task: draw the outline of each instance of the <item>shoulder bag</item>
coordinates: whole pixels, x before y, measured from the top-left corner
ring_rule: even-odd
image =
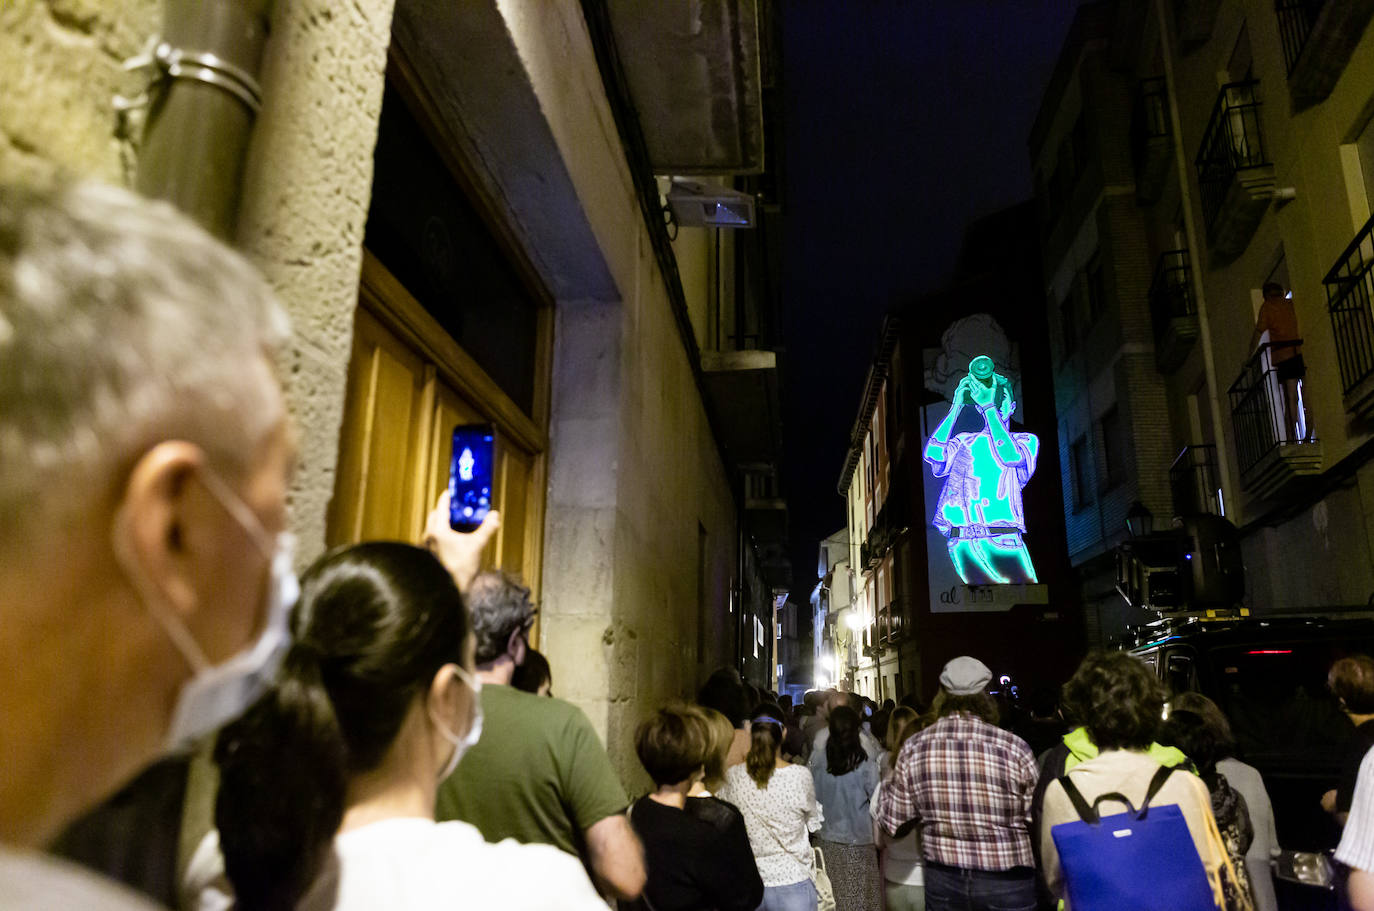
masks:
[[[812,846],[809,870],[810,879],[818,894],[818,911],[836,911],[836,903],[832,883],[828,875],[823,854],[819,848]],[[751,808],[761,823],[785,854],[795,857],[768,821],[766,817],[755,808]]]

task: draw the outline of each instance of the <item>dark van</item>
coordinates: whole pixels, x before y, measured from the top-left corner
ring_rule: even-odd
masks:
[[[1256,767],[1264,778],[1274,809],[1279,845],[1288,850],[1320,851],[1336,847],[1340,827],[1319,807],[1322,794],[1336,786],[1341,765],[1354,730],[1326,685],[1327,671],[1338,658],[1357,653],[1374,655],[1374,620],[1305,616],[1268,619],[1193,621],[1143,635],[1128,650],[1154,669],[1172,693],[1197,690],[1217,703],[1229,719],[1236,739],[1238,758]]]

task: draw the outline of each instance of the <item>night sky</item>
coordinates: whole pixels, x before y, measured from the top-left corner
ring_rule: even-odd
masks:
[[[785,219],[783,296],[786,351],[783,380],[785,453],[784,484],[789,503],[794,602],[804,604],[814,584],[818,542],[844,525],[844,502],[835,490],[884,312],[946,282],[966,223],[1031,196],[1032,188],[1026,139],[1078,0],[779,0],[783,15]]]

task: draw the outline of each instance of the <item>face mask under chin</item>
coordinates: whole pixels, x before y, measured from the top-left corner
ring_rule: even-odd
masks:
[[[454,668],[456,676],[469,688],[471,694],[472,714],[467,732],[462,738],[455,734],[440,720],[432,717],[432,721],[443,738],[453,745],[454,750],[450,758],[438,776],[438,781],[442,782],[454,772],[464,754],[480,740],[483,724],[483,712],[480,695],[482,688],[482,681],[455,663]]]

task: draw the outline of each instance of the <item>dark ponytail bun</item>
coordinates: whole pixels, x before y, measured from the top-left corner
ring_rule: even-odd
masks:
[[[303,575],[301,600],[291,615],[294,643],[284,660],[277,685],[240,718],[221,730],[214,753],[221,775],[215,815],[227,873],[236,893],[238,907],[255,911],[290,911],[306,893],[326,860],[343,817],[349,777],[376,769],[388,754],[415,699],[426,693],[436,673],[447,663],[460,663],[469,625],[463,602],[448,572],[428,550],[393,542],[372,542],[339,549],[323,556]]]

